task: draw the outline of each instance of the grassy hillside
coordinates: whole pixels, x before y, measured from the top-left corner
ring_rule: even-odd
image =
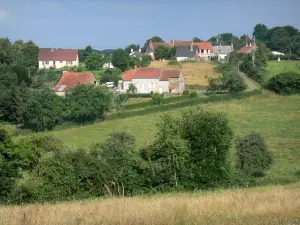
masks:
[[[107,224],[111,225],[118,224],[143,224],[147,225],[158,224],[170,225],[177,224],[195,224],[228,225],[237,224],[241,225],[290,224],[300,224],[300,183],[292,185],[256,188],[252,189],[243,189],[220,191],[207,193],[203,192],[194,193],[159,195],[148,197],[116,198],[54,204],[30,205],[8,207],[10,206],[0,206],[0,225],[7,225],[11,224],[18,225],[32,225],[37,224],[50,225],[54,224],[85,225]]]
[[[263,79],[266,81],[270,78],[277,75],[277,74],[288,71],[292,71],[299,72],[300,74],[300,61],[279,61],[281,62],[275,61],[269,61],[267,66],[266,71],[263,75]]]
[[[286,97],[268,94],[263,95],[252,97],[247,99],[224,102],[206,104],[201,106],[207,109],[221,111],[227,113],[228,117],[236,135],[245,135],[253,131],[257,131],[262,133],[270,149],[274,154],[275,158],[275,162],[266,178],[270,182],[282,182],[300,179],[300,106],[300,96],[292,96]],[[135,136],[139,146],[142,146],[152,141],[155,135],[157,122],[161,113],[154,113],[143,116],[139,116],[102,122],[93,125],[51,132],[46,133],[62,140],[67,145],[74,148],[79,147],[87,147],[96,142],[100,142],[106,139],[109,133],[116,131],[127,131]],[[179,115],[181,110],[189,109],[188,107],[164,112],[169,113],[175,116]],[[233,150],[232,157],[234,157]]]
[[[214,76],[215,74],[214,69],[214,65],[208,62],[196,61],[180,63],[180,66],[168,65],[168,61],[153,61],[149,67],[160,68],[164,68],[179,69],[184,73],[185,83],[188,85],[193,85],[197,84],[203,86],[209,85],[208,84],[206,76]]]

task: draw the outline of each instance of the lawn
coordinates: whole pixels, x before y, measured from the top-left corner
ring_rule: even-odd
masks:
[[[202,105],[202,107],[209,110],[225,112],[228,116],[231,125],[236,135],[245,135],[253,131],[258,131],[264,136],[270,150],[274,153],[275,161],[266,179],[272,182],[282,182],[300,179],[300,96],[294,96],[284,97],[265,93],[265,94],[241,100],[234,100],[226,102],[212,103]],[[154,113],[143,116],[139,116],[102,122],[93,125],[57,131],[49,132],[46,134],[59,138],[67,145],[72,148],[81,147],[86,148],[93,143],[100,142],[106,139],[109,133],[116,131],[127,131],[135,136],[138,146],[142,146],[151,143],[155,135],[156,129],[156,124],[160,117],[161,113]],[[189,109],[187,108],[174,110],[164,113],[170,113],[175,116],[181,115],[179,111]],[[233,149],[230,157],[234,157]]]
[[[0,225],[32,225],[37,224],[50,225],[54,224],[59,225],[66,224],[73,225],[94,225],[98,224],[109,225],[115,225],[120,224],[125,225],[142,224],[147,225],[200,224],[223,225],[231,225],[235,224],[244,225],[263,225],[267,224],[278,225],[286,224],[295,225],[300,223],[300,183],[296,183],[291,185],[229,190],[220,190],[212,192],[178,193],[173,193],[165,195],[146,196],[142,197],[122,198],[99,199],[53,204],[43,204],[12,206],[0,206]]]
[[[207,77],[211,76],[215,76],[216,74],[214,71],[215,64],[214,66],[211,62],[196,61],[180,63],[180,65],[168,65],[168,61],[153,61],[149,67],[156,68],[177,69],[182,71],[183,72],[186,85],[194,85],[207,86],[208,84]]]
[[[288,71],[300,72],[300,61],[279,61],[281,62],[275,61],[269,61],[267,66],[266,71],[263,75],[264,82],[265,81],[266,81],[270,78],[277,75],[277,74]]]

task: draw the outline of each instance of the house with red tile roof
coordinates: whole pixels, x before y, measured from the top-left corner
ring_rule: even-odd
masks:
[[[59,68],[77,66],[79,65],[79,61],[78,50],[72,49],[41,49],[40,48],[38,57],[39,63],[39,69]]]
[[[98,83],[93,73],[91,72],[72,72],[64,71],[62,76],[58,83],[54,89],[55,93],[60,96],[64,96],[66,91],[71,89],[77,87],[78,84],[90,84],[98,86]]]
[[[199,51],[198,58],[205,60],[210,60],[214,55],[214,50],[211,42],[195,42],[194,45],[197,46],[198,46]]]
[[[185,88],[184,76],[182,72],[178,70],[171,70],[159,68],[137,68],[130,70],[123,72],[123,80],[120,84],[120,89],[126,92],[128,89],[130,84],[135,84],[138,93],[167,93],[182,94]]]
[[[250,43],[249,45],[247,44],[237,51],[235,52],[238,54],[249,54],[253,52],[253,49],[254,51],[257,47],[255,43],[253,44]]]

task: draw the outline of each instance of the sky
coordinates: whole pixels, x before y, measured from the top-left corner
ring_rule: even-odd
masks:
[[[177,40],[190,40],[195,37],[205,40],[217,34],[225,32],[231,32],[238,36],[245,34],[252,36],[254,26],[258,23],[264,23],[269,27],[291,25],[300,30],[300,0],[182,0],[113,0],[107,1],[99,0],[0,0],[0,37],[8,37],[12,42],[19,39],[32,40],[40,47],[47,48],[83,48],[89,44],[97,50],[123,48],[132,43],[143,45],[147,39],[155,35],[160,36],[166,41]]]

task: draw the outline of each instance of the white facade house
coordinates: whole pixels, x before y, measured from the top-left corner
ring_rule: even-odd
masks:
[[[115,68],[111,62],[107,63],[106,62],[103,66],[103,68],[105,68],[110,69]]]
[[[271,53],[272,55],[281,56],[285,55],[286,54],[276,51],[272,51]]]
[[[228,60],[229,54],[234,51],[233,45],[224,46],[218,45],[220,46],[213,46],[214,51],[214,55],[218,57],[218,61],[221,61]]]
[[[198,58],[201,59],[206,60],[210,60],[214,55],[214,50],[212,45],[211,42],[195,42],[194,45],[198,46],[199,50]]]
[[[198,57],[199,51],[198,46],[195,46],[191,44],[192,45],[181,45],[177,46],[176,51],[175,57],[177,61],[194,60]]]
[[[39,64],[39,69],[46,69],[53,68],[60,69],[58,68],[77,66],[79,65],[79,61],[78,50],[72,49],[40,49],[39,52],[39,58],[38,56]]]
[[[185,88],[185,84],[183,74],[181,71],[175,70],[166,70],[158,68],[137,68],[133,70],[125,71],[123,75],[123,81],[119,83],[119,88],[125,92],[128,90],[130,84],[135,85],[138,93],[167,93],[182,94]]]

